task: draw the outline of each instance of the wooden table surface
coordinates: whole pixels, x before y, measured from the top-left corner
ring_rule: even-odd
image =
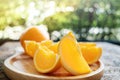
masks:
[[[104,76],[100,79],[103,80],[120,80],[120,46],[113,44],[105,42],[97,42],[97,45],[101,47],[102,47],[103,51],[103,53],[101,59],[103,62],[105,66],[104,72]],[[2,67],[4,60],[8,57],[12,55],[18,50],[20,50],[18,49],[22,47],[21,46],[19,42],[8,42],[4,43],[1,47],[0,45],[0,80],[10,80],[5,74],[3,70],[3,67]]]

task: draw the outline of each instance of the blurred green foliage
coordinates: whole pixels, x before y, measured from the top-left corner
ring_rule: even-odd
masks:
[[[11,0],[13,1],[7,0],[2,1],[4,0],[0,0],[0,30],[3,29],[8,26],[15,27],[13,26],[25,25],[26,19],[27,17],[26,12],[22,11],[20,11],[20,7],[22,6],[23,2],[23,0]],[[25,3],[27,4],[27,0]],[[25,6],[24,4],[23,6]],[[26,17],[23,17],[24,16]]]
[[[91,36],[95,36],[95,39],[105,39],[109,40],[113,39],[116,40],[116,36],[114,31],[113,33],[113,29],[118,28],[120,27],[120,4],[119,6],[120,0],[11,0],[13,1],[7,0],[0,0],[0,30],[6,29],[4,28],[8,26],[12,27],[21,25],[25,27],[30,25],[29,24],[31,23],[31,25],[46,24],[50,33],[56,30],[58,31],[64,28],[67,28],[72,30],[77,34],[80,36],[80,40],[86,40],[87,37]],[[56,4],[53,9],[61,8],[65,8],[71,6],[74,8],[74,11],[69,12],[68,10],[67,12],[61,11],[57,12],[51,16],[46,17],[45,19],[42,18],[47,10],[48,11],[49,11],[49,7],[47,3],[51,1],[54,1]],[[96,28],[102,28],[102,33],[96,33],[96,35],[90,34],[89,32],[93,27]],[[55,4],[51,4],[52,7]],[[33,9],[35,11],[29,11]],[[107,28],[108,30],[105,29]],[[41,20],[43,19],[43,21]],[[93,31],[94,33],[94,30]]]
[[[77,15],[72,12],[67,12],[63,13],[65,12],[59,12],[61,13],[56,13],[56,14],[47,18],[43,21],[43,24],[46,24],[50,33],[55,30],[60,30],[64,28],[73,29],[77,27],[78,26],[78,22],[79,18],[78,19]]]
[[[92,27],[102,28],[103,29],[102,33],[97,33],[95,37],[96,37],[95,39],[104,40],[106,37],[107,35],[107,40],[111,40],[112,39],[116,40],[116,38],[114,34],[113,33],[113,29],[117,28],[118,27],[119,29],[120,25],[120,4],[119,6],[120,0],[81,0],[78,6],[74,8],[76,9],[75,10],[74,12],[70,12],[66,13],[67,12],[61,12],[54,15],[46,18],[46,19],[42,22],[48,26],[49,32],[51,32],[55,30],[59,30],[64,28],[68,28],[72,29],[75,33],[79,34],[80,38],[80,40],[86,40],[87,37],[90,36],[89,32]],[[108,29],[106,32],[106,28]]]
[[[49,17],[44,20],[44,23],[49,26],[50,31],[55,29],[52,28],[54,28],[57,29],[57,30],[62,28],[67,27],[65,26],[68,24],[67,28],[68,27],[71,26],[70,23],[72,24],[75,20],[75,26],[78,25],[77,27],[79,28],[81,27],[85,28],[83,27],[104,27],[102,28],[107,27],[112,28],[116,27],[120,27],[120,7],[119,3],[120,1],[118,0],[81,0],[79,6],[78,5],[74,13],[73,12],[71,13],[61,12]],[[64,24],[65,22],[66,24],[66,25],[64,26],[59,27],[59,26]],[[79,22],[79,26],[78,24]],[[52,29],[50,29],[51,27]],[[57,28],[58,26],[58,29]]]

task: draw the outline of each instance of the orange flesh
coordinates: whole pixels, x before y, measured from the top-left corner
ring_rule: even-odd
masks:
[[[58,46],[59,42],[55,43],[53,43],[50,47],[49,45],[49,49],[53,51],[54,53],[58,53]]]
[[[39,46],[39,48],[37,52],[35,53],[34,58],[34,63],[37,70],[42,73],[47,73],[51,72],[55,70],[59,67],[59,56],[52,51],[50,50],[45,46]]]
[[[81,46],[81,50],[84,57],[88,64],[91,64],[96,62],[97,61],[98,61],[102,54],[102,49],[99,47],[94,46],[92,47]]]
[[[41,49],[37,55],[36,53],[36,56],[37,66],[43,69],[49,69],[47,68],[52,67],[56,60],[56,55],[53,53],[49,52],[51,54],[47,54],[48,52],[43,50]],[[44,55],[44,53],[45,53],[45,54]],[[41,56],[42,56],[42,57],[41,58]],[[47,59],[49,60],[46,60]]]
[[[50,47],[53,43],[53,41],[51,40],[45,40],[43,41],[42,41],[39,43],[43,46]]]
[[[33,57],[35,53],[39,46],[39,44],[37,42],[33,41],[25,41],[25,48],[26,54],[30,55],[29,56]]]
[[[78,75],[91,72],[91,70],[89,66],[83,57],[81,52],[79,48],[79,45],[77,45],[76,41],[71,37],[68,36],[68,37],[65,38],[65,37],[62,39],[59,45],[59,52],[61,56],[61,60],[63,65],[66,69],[67,70],[73,74],[74,75]]]

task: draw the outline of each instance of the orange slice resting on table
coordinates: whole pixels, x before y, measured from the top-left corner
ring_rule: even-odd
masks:
[[[88,64],[92,64],[99,60],[100,56],[101,58],[102,52],[102,48],[95,46],[90,46],[92,47],[88,46],[80,46],[80,48],[82,52],[83,57],[84,57]]]
[[[49,73],[54,71],[59,68],[60,64],[60,56],[57,54],[56,54],[45,46],[41,46],[41,44],[35,54],[33,59],[36,70],[41,73]]]
[[[76,40],[73,34],[70,32],[70,33],[63,37],[60,42],[59,45],[58,50],[61,57],[61,61],[64,68],[72,74],[75,75],[77,75],[89,73],[91,72],[91,70],[88,64],[82,55],[82,53]]]

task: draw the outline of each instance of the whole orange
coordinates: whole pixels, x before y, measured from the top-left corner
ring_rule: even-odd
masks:
[[[24,49],[25,51],[25,45],[24,41],[27,40],[32,40],[38,42],[40,42],[44,40],[49,40],[50,39],[49,34],[46,29],[41,26],[36,26],[34,27],[30,27],[26,29],[23,33],[20,38],[20,42],[22,46]]]

